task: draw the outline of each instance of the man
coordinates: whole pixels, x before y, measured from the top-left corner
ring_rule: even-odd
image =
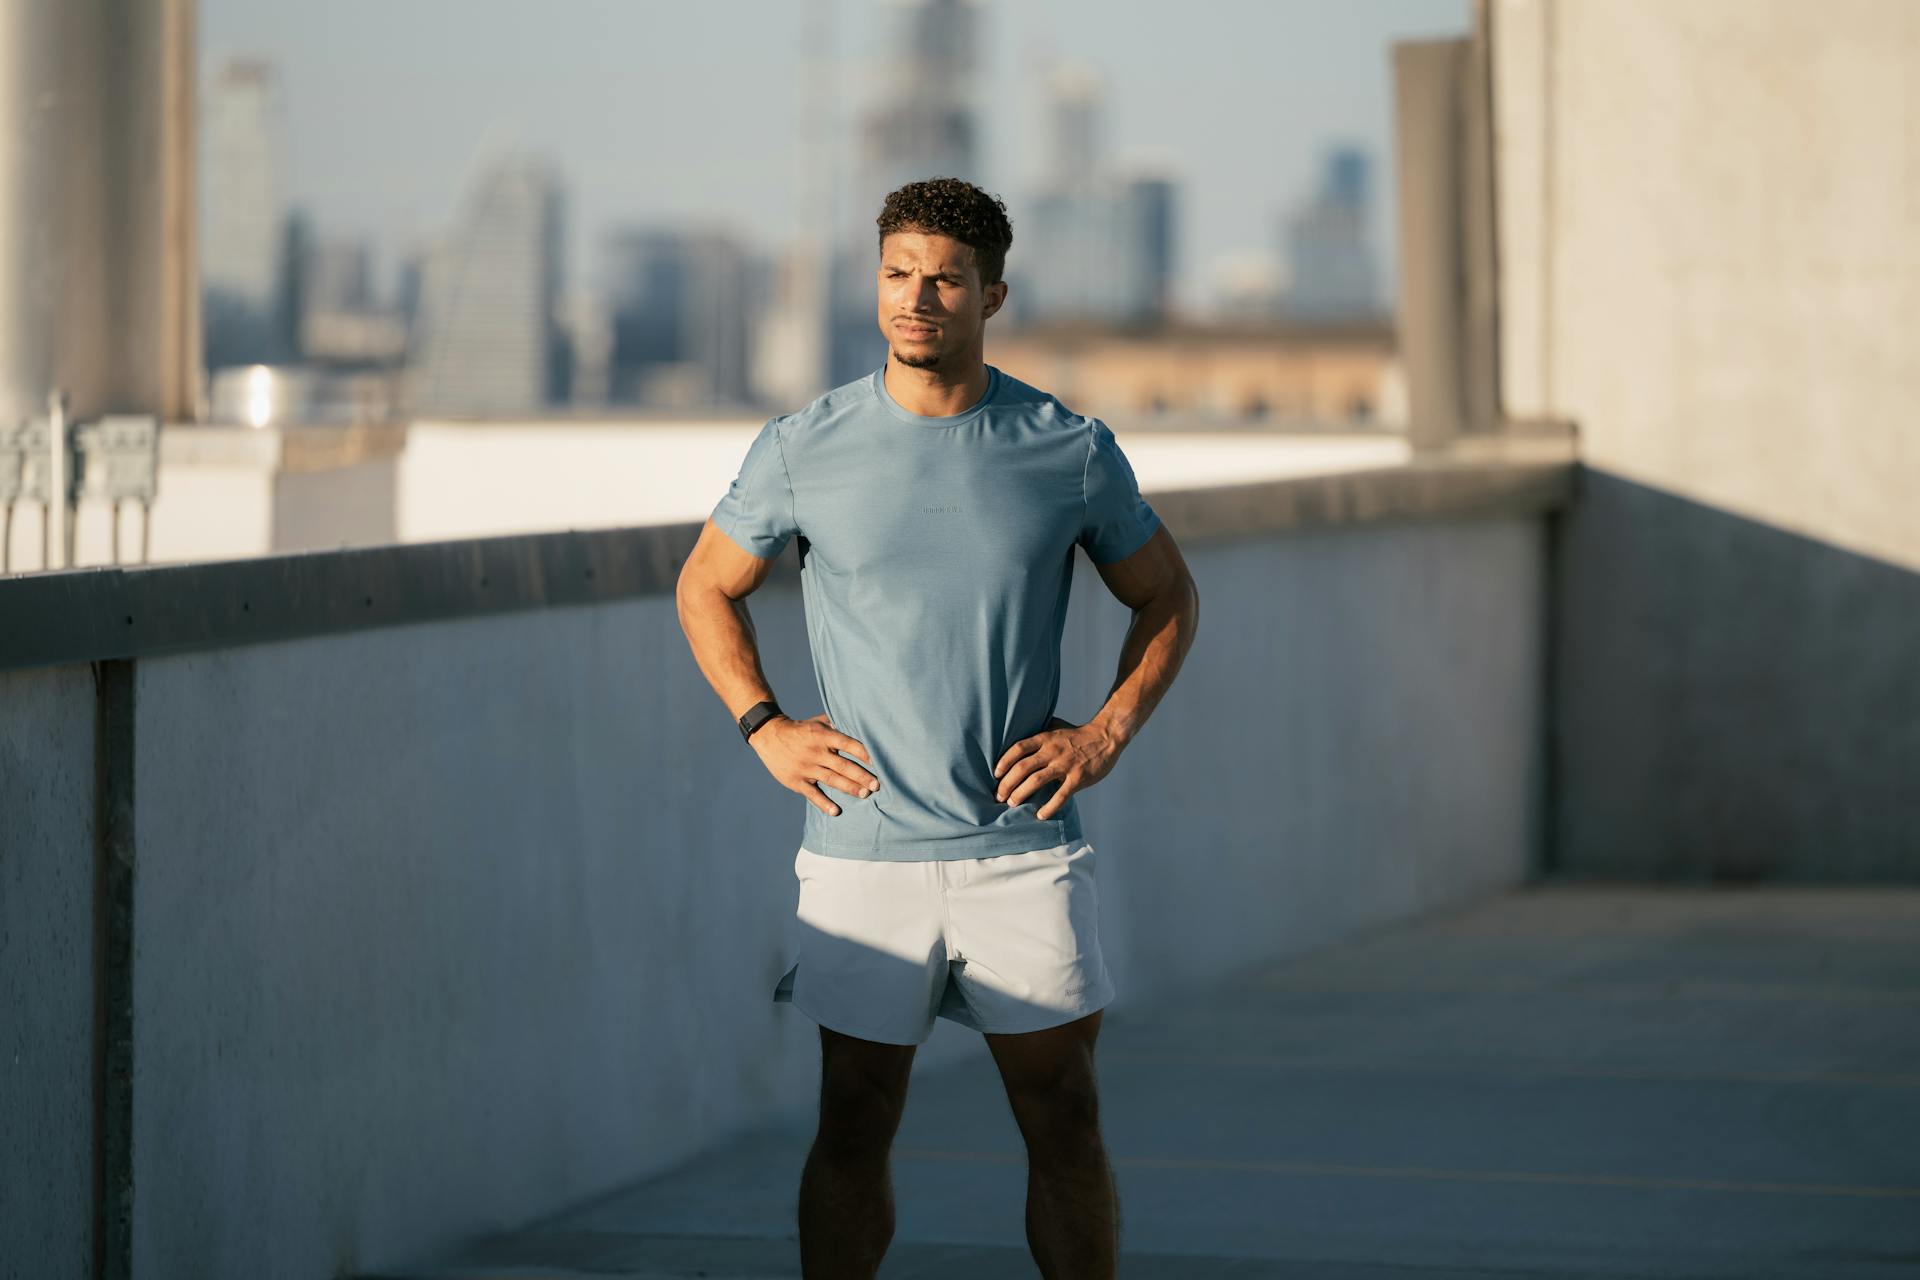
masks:
[[[983,1032],[1029,1154],[1026,1238],[1046,1280],[1115,1275],[1118,1205],[1098,1119],[1093,1052],[1103,1008],[1114,994],[1097,945],[1093,847],[1081,831],[1074,794],[1106,777],[1174,678],[1197,627],[1198,594],[1175,543],[1144,498],[1110,429],[984,363],[984,323],[1004,305],[1003,264],[1012,238],[1002,202],[966,182],[944,178],[910,184],[888,195],[879,218],[878,321],[890,347],[884,367],[764,426],[702,531],[677,584],[678,613],[698,664],[775,780],[809,800],[796,866],[802,939],[775,991],[821,1025],[820,1127],[802,1176],[798,1216],[803,1274],[811,1280],[870,1280],[894,1232],[888,1153],[902,1113],[913,1054],[940,1015]],[[1083,547],[1111,592],[1133,610],[1114,685],[1096,716],[1079,726],[1053,716],[1075,544]],[[762,670],[745,602],[791,537],[795,539],[822,714],[798,721],[781,714]]]

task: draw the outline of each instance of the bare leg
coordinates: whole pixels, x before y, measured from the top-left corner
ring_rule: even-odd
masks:
[[[1044,1280],[1114,1280],[1117,1264],[1120,1219],[1117,1192],[1099,1124],[1093,1050],[1102,1014],[1099,1010],[1083,1019],[1034,1033],[986,1035],[1028,1150],[1027,1238]]]
[[[803,1172],[799,1198],[799,1228],[802,1274],[805,1280],[873,1280],[893,1235],[895,1219],[887,1158],[904,1109],[911,1062],[918,1046],[879,1043],[850,1036],[822,1027],[821,1105],[818,1131]]]

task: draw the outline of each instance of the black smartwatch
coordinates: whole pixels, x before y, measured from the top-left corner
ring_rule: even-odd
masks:
[[[753,732],[769,720],[783,714],[776,702],[769,700],[762,700],[749,708],[739,717],[738,724],[743,736],[743,740],[750,740]]]

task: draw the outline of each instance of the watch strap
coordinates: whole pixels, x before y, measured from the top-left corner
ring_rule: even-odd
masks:
[[[738,722],[744,740],[749,740],[754,732],[769,720],[783,714],[776,702],[769,700],[762,700],[749,708],[739,717]]]

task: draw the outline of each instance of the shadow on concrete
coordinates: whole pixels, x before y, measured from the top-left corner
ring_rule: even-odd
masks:
[[[1548,709],[1552,807],[1549,844],[1555,873],[1642,879],[1920,882],[1920,574],[1584,465],[1577,470],[1577,501],[1552,517]]]

